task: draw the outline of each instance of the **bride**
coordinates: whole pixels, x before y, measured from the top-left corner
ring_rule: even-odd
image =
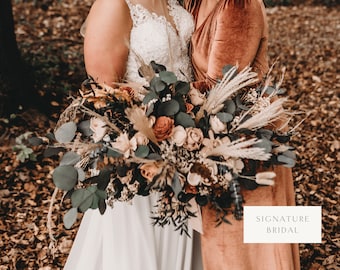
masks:
[[[139,62],[137,58],[148,64],[152,60],[165,66],[176,74],[179,80],[191,80],[191,72],[190,61],[188,57],[188,45],[194,26],[192,16],[180,6],[176,0],[96,0],[91,9],[87,21],[84,45],[85,66],[88,74],[92,76],[97,82],[109,84],[123,80],[146,83],[138,74]],[[174,230],[174,226],[167,226],[163,228],[153,225],[150,216],[153,207],[158,197],[157,193],[146,197],[135,197],[131,205],[124,203],[116,202],[113,208],[108,207],[102,216],[98,210],[89,210],[85,213],[69,256],[64,269],[71,270],[189,270],[199,268],[192,264],[193,252],[193,238]]]

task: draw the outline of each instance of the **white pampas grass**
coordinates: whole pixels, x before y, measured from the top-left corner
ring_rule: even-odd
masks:
[[[126,108],[125,112],[127,117],[134,126],[135,131],[139,131],[146,136],[149,140],[158,145],[158,143],[155,136],[149,120],[147,116],[145,114],[144,110],[136,106],[135,106],[131,108]]]
[[[207,151],[206,156],[223,156],[226,158],[234,157],[235,158],[243,158],[257,160],[263,160],[263,161],[267,160],[271,157],[271,153],[266,153],[264,148],[256,147],[251,147],[255,144],[261,142],[261,140],[254,138],[246,140],[242,138],[237,140],[236,140],[229,143],[225,143]]]
[[[237,67],[233,66],[229,71],[225,73],[220,83],[217,84],[212,88],[206,101],[201,108],[202,112],[205,110],[209,114],[213,113],[215,114],[223,108],[223,103],[230,97],[245,86],[248,86],[258,82],[257,73],[251,71],[251,67],[247,67],[245,68],[235,76],[235,74]]]
[[[279,119],[283,116],[285,115],[285,111],[283,107],[283,103],[285,103],[287,99],[285,98],[279,98],[266,107],[265,107],[260,111],[257,113],[253,115],[248,119],[234,128],[234,130],[247,129],[251,130],[255,130],[267,125]],[[247,114],[243,115],[241,119],[247,115],[248,115],[251,110],[252,109],[250,109]]]

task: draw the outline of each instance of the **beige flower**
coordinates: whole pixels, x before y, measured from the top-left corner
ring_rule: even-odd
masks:
[[[146,163],[140,166],[140,171],[142,176],[150,182],[152,181],[155,176],[161,173],[162,169],[162,164],[159,162],[154,162],[150,163]]]
[[[117,137],[116,141],[111,143],[111,146],[115,149],[117,150],[124,155],[125,158],[128,158],[130,155],[131,150],[135,151],[137,147],[137,143],[136,138],[133,137],[131,140],[129,140],[128,135],[126,132],[122,133]]]
[[[173,130],[173,132],[171,138],[174,143],[178,146],[183,146],[187,138],[187,134],[186,131],[183,126],[177,125]]]
[[[189,172],[187,176],[187,180],[190,185],[192,186],[196,186],[200,183],[201,183],[202,180],[202,176],[198,174],[193,172]]]
[[[137,132],[134,136],[135,140],[136,138],[137,145],[147,145],[149,143],[149,139],[142,133],[141,132]]]
[[[95,143],[99,142],[102,139],[106,133],[106,123],[99,118],[92,117],[90,120],[90,128],[93,132],[93,133],[92,137]]]
[[[201,130],[201,129],[190,127],[188,128],[186,128],[187,136],[186,142],[184,143],[183,147],[190,151],[197,150],[199,149],[203,140],[203,133]]]
[[[238,158],[229,158],[226,162],[228,167],[232,169],[235,173],[239,173],[243,170],[244,166],[244,164],[242,160]]]
[[[211,128],[215,134],[218,134],[223,132],[226,131],[227,127],[227,125],[220,120],[215,114],[214,116],[210,116],[209,123],[211,127]]]
[[[166,116],[162,116],[157,118],[153,128],[154,133],[157,140],[157,141],[161,141],[166,139],[170,137],[172,133],[172,131],[174,127],[174,120],[171,118]]]
[[[191,102],[194,106],[201,105],[204,103],[205,99],[205,95],[203,94],[197,89],[193,87],[192,86],[188,94],[189,97]]]
[[[265,172],[262,172],[256,173],[255,180],[257,184],[266,185],[271,185],[271,186],[275,184],[274,179],[276,176],[275,172],[269,171]]]

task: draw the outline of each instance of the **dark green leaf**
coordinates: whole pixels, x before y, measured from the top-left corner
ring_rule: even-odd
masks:
[[[43,142],[44,141],[40,138],[36,137],[30,137],[32,138],[28,138],[28,141],[30,145],[35,146],[41,145]]]
[[[158,95],[155,93],[157,92],[151,91],[149,92],[145,95],[145,96],[143,100],[143,104],[148,104],[151,100],[156,99],[158,99]]]
[[[78,127],[80,131],[83,135],[88,137],[92,135],[93,133],[93,132],[90,128],[90,120],[86,120],[81,122],[78,124]]]
[[[264,137],[263,137],[260,142],[259,142],[255,144],[254,143],[254,147],[264,148],[262,149],[264,149],[266,153],[270,153],[272,150],[272,142]]]
[[[46,148],[43,154],[44,157],[50,157],[56,155],[57,155],[65,149],[62,147],[50,147],[50,146]]]
[[[176,76],[173,72],[167,71],[161,71],[159,74],[160,79],[168,84],[172,84],[176,82],[177,81],[177,77]]]
[[[65,153],[60,162],[60,166],[65,165],[71,165],[73,166],[80,161],[81,158],[79,154],[76,153],[71,151],[72,152],[69,152]]]
[[[112,148],[108,148],[107,156],[110,157],[117,158],[122,156],[122,154],[117,151],[116,150]]]
[[[173,191],[174,191],[176,197],[177,197],[179,193],[180,193],[182,189],[182,185],[180,181],[180,179],[177,171],[175,171],[172,181],[172,182],[171,186]]]
[[[190,88],[190,84],[187,82],[182,81],[178,81],[177,83],[176,81],[175,88],[175,93],[179,95],[185,95],[189,92]]]
[[[233,100],[228,100],[224,103],[224,107],[223,111],[231,114],[234,115],[234,114],[236,110],[236,105]]]
[[[226,123],[227,123],[233,120],[233,115],[229,113],[221,112],[217,113],[216,115],[221,122]]]
[[[57,187],[65,191],[71,190],[76,185],[78,178],[78,173],[76,169],[72,166],[68,165],[62,165],[64,166],[59,166],[54,170],[53,175],[53,181],[56,186]]]
[[[159,77],[155,77],[151,80],[150,84],[150,88],[155,92],[159,92],[158,93],[164,90],[165,88],[166,90],[166,83],[164,83]]]
[[[180,107],[178,102],[177,101],[172,99],[172,100],[167,101],[160,104],[157,111],[158,113],[158,115],[172,116],[176,114],[179,111]]]
[[[155,72],[155,73],[159,73],[163,71],[166,71],[166,67],[163,65],[159,64],[154,61],[151,61],[150,64],[153,69]]]
[[[142,145],[138,146],[138,147],[135,152],[135,156],[140,158],[144,158],[148,156],[149,152],[149,147],[146,145]]]
[[[191,127],[195,127],[195,122],[189,114],[183,112],[179,112],[175,117],[175,123],[184,127],[184,128]]]
[[[101,190],[106,190],[107,187],[110,180],[110,177],[111,171],[107,169],[102,169],[97,177],[98,181],[97,187]]]

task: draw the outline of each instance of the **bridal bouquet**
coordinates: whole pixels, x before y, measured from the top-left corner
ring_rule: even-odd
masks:
[[[143,86],[135,84],[118,84],[112,87],[98,84],[90,78],[83,82],[79,95],[61,115],[47,150],[48,154],[62,153],[60,163],[53,171],[53,179],[55,186],[65,192],[65,198],[71,198],[71,207],[64,216],[64,223],[67,228],[71,227],[76,220],[78,211],[84,212],[91,208],[104,213],[108,205],[113,207],[116,201],[129,202],[136,196],[147,196],[153,192],[159,193],[159,199],[151,215],[155,225],[164,226],[172,222],[181,232],[187,232],[187,220],[195,217],[199,206],[210,205],[216,209],[218,223],[226,221],[225,216],[231,210],[237,220],[242,218],[242,204],[243,200],[240,184],[251,190],[260,185],[274,185],[275,173],[269,170],[273,165],[294,166],[295,155],[288,143],[291,133],[273,129],[274,122],[286,119],[287,113],[282,105],[287,100],[279,96],[281,89],[268,85],[253,87],[257,81],[257,75],[248,67],[238,73],[235,66],[227,66],[224,70],[224,77],[211,89],[203,94],[185,81],[178,81],[174,73],[167,71],[165,67],[153,62],[148,66],[150,77],[140,70],[140,74],[146,78],[148,83]]]

